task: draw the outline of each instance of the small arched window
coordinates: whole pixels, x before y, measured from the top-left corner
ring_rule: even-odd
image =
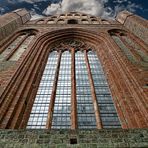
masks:
[[[94,19],[91,20],[92,24],[99,24],[98,20]]]
[[[89,24],[89,21],[87,19],[83,19],[81,20],[82,24]]]
[[[68,19],[69,18],[73,17],[73,14],[67,14]]]
[[[82,17],[83,18],[87,18],[87,15],[83,14]]]
[[[74,19],[69,19],[71,20],[68,20],[67,24],[78,24],[78,20]]]
[[[74,18],[80,18],[80,15],[78,14],[73,15],[76,17]]]
[[[54,19],[51,19],[47,21],[47,24],[54,24],[55,23]]]
[[[64,24],[65,22],[65,20],[64,19],[60,19],[56,22],[59,24]]]
[[[38,24],[43,24],[44,22],[44,20],[39,20],[35,23]]]
[[[101,24],[110,24],[110,22],[104,19],[100,21],[103,23]]]
[[[65,14],[61,14],[60,17],[61,18],[65,18]]]

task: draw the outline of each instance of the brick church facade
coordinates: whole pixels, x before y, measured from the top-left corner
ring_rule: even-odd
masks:
[[[41,131],[38,129],[49,129],[53,132],[64,131],[70,130],[72,133],[66,134],[73,137],[77,137],[77,130],[83,133],[88,132],[89,136],[97,134],[92,132],[98,131],[98,133],[105,130],[117,133],[121,132],[122,137],[127,138],[123,134],[123,130],[127,135],[137,129],[140,132],[142,132],[143,139],[147,138],[148,116],[148,48],[148,21],[136,15],[126,11],[121,12],[116,16],[115,20],[108,20],[93,16],[75,12],[46,17],[40,19],[32,20],[30,14],[24,9],[20,9],[9,13],[0,17],[0,128],[4,130],[0,131],[7,137],[7,129],[11,129],[11,133],[15,129],[26,129],[27,132],[31,129]],[[83,143],[80,138],[70,138],[70,143]],[[130,146],[130,142],[122,141],[123,145]],[[147,145],[146,140],[142,143]],[[98,143],[95,139],[93,143]],[[64,144],[68,142],[60,142]],[[52,142],[53,145],[57,142]]]

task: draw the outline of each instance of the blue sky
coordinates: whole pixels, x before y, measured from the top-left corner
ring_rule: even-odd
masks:
[[[106,18],[114,18],[118,12],[123,10],[127,10],[134,13],[139,15],[147,19],[148,19],[148,0],[0,0],[0,13],[1,15],[16,9],[21,8],[25,8],[30,11],[34,19],[39,17],[52,15],[56,14],[61,13],[72,11],[77,11],[86,13]]]

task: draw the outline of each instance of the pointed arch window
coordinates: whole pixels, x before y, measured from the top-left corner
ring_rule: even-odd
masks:
[[[37,93],[28,122],[27,128],[41,128],[64,129],[73,129],[80,128],[78,129],[113,128],[120,128],[121,126],[117,114],[107,82],[100,62],[98,59],[96,52],[92,51],[78,49],[81,45],[84,49],[84,44],[77,41],[68,40],[59,45],[63,47],[61,48],[58,44],[59,52],[54,51],[49,54],[48,60],[43,73]]]

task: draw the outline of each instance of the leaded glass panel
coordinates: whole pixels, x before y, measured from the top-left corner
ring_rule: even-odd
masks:
[[[98,104],[100,109],[100,113],[103,126],[103,128],[120,128],[121,126],[118,118],[117,113],[114,106],[111,95],[107,82],[104,75],[103,68],[102,70],[101,64],[95,52],[91,51],[89,52],[88,53],[88,57],[90,66],[93,79],[96,93]]]
[[[62,53],[61,61],[60,66],[58,81],[56,93],[54,108],[53,118],[52,123],[52,128],[55,129],[66,129],[70,128],[71,123],[70,119],[71,113],[71,53],[68,51],[66,51]]]
[[[27,124],[27,128],[30,129],[39,129],[46,128],[46,123],[48,114],[48,110],[50,102],[50,98],[51,96],[52,90],[54,79],[56,68],[57,63],[58,59],[58,54],[57,52],[54,52],[50,53],[47,61],[46,66],[43,73],[37,93],[32,109],[29,120]]]
[[[76,76],[76,84],[77,102],[77,108],[78,124],[78,128],[82,129],[89,128],[96,128],[96,122],[95,115],[93,107],[92,97],[91,94],[91,90],[89,82],[88,74],[86,65],[85,60],[84,53],[79,51],[77,53],[76,51],[75,58]]]

